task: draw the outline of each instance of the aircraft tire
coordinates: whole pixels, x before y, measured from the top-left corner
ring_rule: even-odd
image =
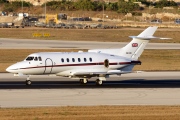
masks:
[[[80,83],[83,84],[87,84],[88,80],[89,79],[80,79]]]
[[[102,85],[103,84],[102,80],[97,79],[96,81],[96,85]]]
[[[88,81],[89,80],[84,78],[83,80],[83,84],[87,84]]]
[[[31,85],[32,82],[30,80],[26,80],[26,85]]]
[[[83,84],[83,79],[80,79],[80,84]]]

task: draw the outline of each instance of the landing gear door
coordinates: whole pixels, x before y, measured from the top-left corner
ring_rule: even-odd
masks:
[[[53,67],[53,63],[52,59],[48,58],[45,60],[45,67],[44,74],[51,74]]]

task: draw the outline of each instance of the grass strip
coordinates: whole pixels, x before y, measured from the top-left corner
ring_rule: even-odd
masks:
[[[118,120],[179,120],[180,118],[180,106],[135,106],[129,105],[131,106],[80,106],[74,107],[76,106],[58,107],[52,107],[32,108],[1,108],[0,111],[0,119],[3,120],[42,120],[46,119],[71,120]]]

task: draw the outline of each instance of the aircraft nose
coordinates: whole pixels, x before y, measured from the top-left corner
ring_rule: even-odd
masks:
[[[5,70],[8,72],[13,73],[17,73],[18,68],[16,64],[10,66]]]

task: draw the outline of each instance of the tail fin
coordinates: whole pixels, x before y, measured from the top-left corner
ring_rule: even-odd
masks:
[[[157,27],[149,27],[146,29],[141,33],[137,36],[129,36],[134,39],[128,44],[120,50],[119,55],[120,56],[127,57],[125,58],[130,58],[134,60],[137,60],[138,58],[142,53],[145,47],[149,41],[150,39],[157,38],[153,36],[153,35],[157,29]]]
[[[137,60],[140,56],[144,50],[144,49],[148,43],[150,39],[170,39],[172,38],[168,38],[154,37],[153,35],[157,29],[158,27],[154,26],[156,27],[149,27],[146,29],[141,33],[137,36],[129,36],[134,39],[124,47],[120,49],[100,49],[88,50],[88,52],[95,52],[102,53],[111,54],[119,56],[122,56],[128,58],[132,60]]]

